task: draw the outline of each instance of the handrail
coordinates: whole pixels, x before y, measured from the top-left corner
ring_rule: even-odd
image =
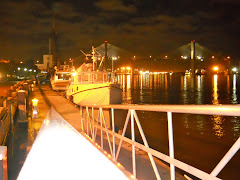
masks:
[[[134,178],[136,178],[135,147],[136,147],[148,153],[149,157],[157,179],[161,179],[156,167],[154,160],[151,156],[154,156],[170,164],[171,175],[171,179],[175,179],[175,166],[201,179],[220,179],[216,177],[218,174],[230,160],[234,155],[240,148],[240,137],[237,141],[225,156],[220,162],[211,174],[207,173],[189,165],[178,160],[174,158],[174,147],[172,121],[172,113],[184,113],[197,114],[212,115],[235,116],[240,116],[240,105],[85,105],[80,107],[82,130],[89,136],[89,127],[91,132],[95,132],[92,135],[92,140],[95,141],[98,128],[101,132],[101,148],[103,148],[102,138],[103,134],[103,130],[109,137],[109,133],[113,138],[112,143],[113,143],[112,147],[109,146],[112,156],[118,159],[119,154],[122,143],[124,141],[132,145],[132,163]],[[163,112],[167,113],[169,136],[169,156],[168,156],[149,147],[145,136],[142,129],[139,119],[138,119],[136,111],[150,111]],[[117,109],[128,110],[127,116],[123,130],[122,135],[120,135],[115,132],[114,115],[114,110]],[[105,119],[103,112],[102,114],[103,109],[111,109],[112,130],[106,128],[106,122],[101,119]],[[139,143],[135,141],[135,131],[133,125],[135,121],[139,130],[139,131],[145,145]],[[98,117],[91,119],[90,115],[88,111],[83,112],[85,108],[87,109],[92,108],[92,114],[94,110],[98,112]],[[132,139],[125,137],[126,128],[129,122],[131,122],[131,135]],[[120,139],[117,152],[115,155],[115,150],[113,151],[116,145],[115,142],[115,138]],[[86,118],[84,118],[84,113]]]
[[[240,105],[132,105],[134,104],[118,105],[113,104],[111,105],[90,105],[86,104],[88,105],[81,105],[84,107],[88,106],[89,107],[98,108],[109,109],[113,108],[116,109],[120,109],[127,110],[131,109],[143,111],[148,111],[163,112],[182,113],[196,114],[209,115],[214,115],[233,116],[240,116]]]

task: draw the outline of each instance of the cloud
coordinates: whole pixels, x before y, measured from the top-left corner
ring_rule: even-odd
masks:
[[[96,1],[95,6],[99,8],[103,11],[110,12],[121,12],[130,14],[135,13],[137,9],[136,8],[134,5],[124,5],[122,1],[123,0],[110,0],[112,1],[106,0],[101,0],[97,2]]]

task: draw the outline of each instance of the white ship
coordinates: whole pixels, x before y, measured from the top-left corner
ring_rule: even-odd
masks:
[[[95,104],[99,105],[120,104],[122,101],[122,89],[120,88],[120,84],[113,82],[114,78],[110,81],[108,76],[108,72],[103,70],[102,65],[103,59],[100,54],[96,50],[93,46],[92,49],[92,54],[86,54],[83,52],[86,57],[91,57],[93,63],[83,63],[73,74],[72,72],[72,77],[70,82],[67,88],[66,95],[69,100],[76,104],[80,105]],[[98,66],[97,61],[102,59]]]
[[[67,86],[69,83],[71,76],[71,67],[70,69],[69,65],[60,65],[59,69],[55,68],[55,72],[53,76],[52,76],[50,80],[52,89],[56,91],[66,91]]]

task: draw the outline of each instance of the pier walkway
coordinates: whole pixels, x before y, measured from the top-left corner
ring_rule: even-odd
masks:
[[[56,92],[52,91],[48,84],[43,84],[45,85],[41,85],[33,87],[32,96],[31,98],[37,98],[39,101],[38,105],[39,107],[39,113],[37,119],[29,119],[28,124],[28,130],[27,155],[34,141],[37,136],[51,106],[76,130],[81,133],[81,124],[80,120],[81,118],[79,109],[77,107],[62,96],[58,95]],[[146,153],[140,150],[136,150],[136,161],[138,174],[137,175],[137,179],[156,179],[152,166],[150,162]],[[121,150],[118,160],[126,170],[132,173],[132,162],[131,145],[125,144],[123,142],[123,147]],[[160,160],[155,159],[161,178],[162,179],[170,179],[170,168]],[[176,179],[180,180],[181,179],[185,179],[183,176],[176,172]],[[107,135],[104,139],[105,146],[107,146]],[[100,143],[100,137],[96,137],[96,142]],[[81,171],[79,171],[79,177],[75,177],[75,179],[79,179],[81,176]],[[67,164],[67,166],[77,166],[74,164]],[[86,170],[90,168],[92,167],[86,167]],[[94,168],[91,172],[94,173]],[[81,163],[85,162],[78,162]],[[20,163],[23,164],[23,162]]]

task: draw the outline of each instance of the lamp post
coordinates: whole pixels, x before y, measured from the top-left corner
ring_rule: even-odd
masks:
[[[117,57],[112,57],[112,73],[111,78],[112,76],[112,82],[114,82],[114,60],[117,60]]]

